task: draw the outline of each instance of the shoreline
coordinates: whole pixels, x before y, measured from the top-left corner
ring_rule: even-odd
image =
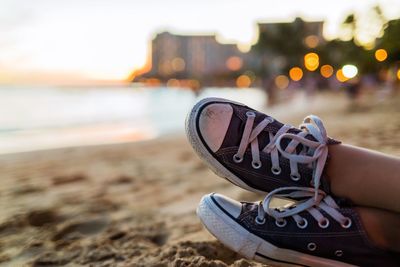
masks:
[[[201,95],[196,95],[192,92],[165,88],[121,90],[115,88],[101,89],[90,91],[83,90],[65,91],[50,87],[39,89],[3,90],[0,95],[1,103],[0,112],[6,114],[0,117],[0,154],[40,149],[123,142],[154,138],[179,131],[183,133],[185,116],[192,106],[199,98],[214,95],[235,99],[241,99],[258,108],[265,102],[266,98],[264,91],[253,89],[216,89],[210,88],[202,91]]]

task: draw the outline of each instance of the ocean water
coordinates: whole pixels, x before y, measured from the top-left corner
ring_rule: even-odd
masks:
[[[221,97],[245,103],[256,108],[262,108],[266,106],[267,96],[263,91],[256,89],[210,88],[206,89],[198,95],[188,90],[165,88],[112,87],[90,88],[27,87],[4,87],[0,88],[0,154],[65,147],[102,144],[145,140],[166,135],[180,134],[184,132],[184,121],[187,113],[198,100],[205,97]]]

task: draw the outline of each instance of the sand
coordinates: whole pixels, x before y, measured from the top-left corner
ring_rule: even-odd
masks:
[[[259,266],[260,264],[245,260],[222,245],[204,229],[195,214],[196,206],[202,195],[211,192],[219,192],[240,200],[255,200],[261,197],[245,191],[214,175],[196,156],[182,134],[139,143],[70,148],[6,155],[0,156],[1,187],[0,192],[0,266]],[[311,111],[322,116],[327,126],[329,134],[346,142],[378,150],[400,156],[400,141],[398,134],[400,127],[400,102],[398,98],[372,105],[368,105],[349,111],[348,104],[341,97],[340,104],[325,105],[323,110],[303,110],[295,115],[277,110],[278,118],[296,125],[302,117]]]

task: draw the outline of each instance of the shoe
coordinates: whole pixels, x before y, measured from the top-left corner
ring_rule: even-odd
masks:
[[[333,199],[320,190],[318,194],[318,204],[314,205],[314,198],[306,198],[314,194],[313,188],[282,188],[272,192],[260,203],[242,203],[218,194],[210,194],[203,197],[197,209],[197,213],[205,227],[220,241],[229,248],[249,259],[276,266],[314,266],[318,267],[357,266],[400,266],[400,254],[386,251],[375,246],[369,239],[355,210],[351,208],[339,208]],[[269,207],[270,202],[273,195],[281,197],[293,197],[302,201],[289,207],[282,207],[278,209],[273,209]]]
[[[206,98],[197,103],[188,115],[186,121],[186,133],[190,143],[201,159],[205,161],[212,171],[236,185],[254,192],[269,192],[279,187],[296,186],[309,187],[310,185],[329,193],[329,185],[324,176],[323,170],[328,156],[328,145],[341,143],[328,137],[322,122],[318,117],[313,115],[306,117],[300,129],[284,124],[265,114],[261,113],[242,104],[219,98]]]

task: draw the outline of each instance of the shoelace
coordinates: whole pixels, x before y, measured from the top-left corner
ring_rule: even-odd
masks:
[[[320,185],[320,180],[328,154],[328,149],[327,145],[328,139],[327,133],[321,119],[314,115],[310,115],[305,118],[300,126],[301,132],[295,134],[286,132],[293,127],[289,125],[282,126],[275,135],[269,132],[269,142],[261,151],[266,153],[270,153],[271,157],[272,166],[271,170],[273,174],[278,175],[282,172],[279,163],[279,151],[283,157],[288,159],[290,163],[291,179],[297,181],[301,178],[298,169],[298,163],[311,164],[313,168],[313,172],[312,183],[315,189],[315,194],[314,199],[317,200],[317,191]],[[274,119],[267,117],[253,128],[254,122],[256,115],[253,111],[246,112],[247,119],[237,153],[233,157],[234,162],[238,163],[242,161],[246,150],[249,144],[251,145],[252,163],[253,168],[257,169],[261,168],[260,154],[258,140],[258,136]],[[283,138],[292,139],[284,151],[282,148],[281,142]],[[296,154],[296,148],[299,144],[303,144],[303,150],[298,154]],[[308,134],[312,135],[317,141],[312,141],[304,137]]]
[[[316,207],[324,211],[336,221],[344,228],[348,228],[351,226],[352,222],[350,218],[344,216],[338,211],[339,207],[333,199],[321,190],[317,190],[317,201],[312,197],[315,193],[315,188],[299,187],[283,187],[271,191],[258,206],[258,214],[255,221],[259,224],[265,223],[265,215],[267,214],[272,217],[275,218],[277,226],[284,227],[287,222],[285,218],[292,217],[300,228],[306,228],[308,224],[307,220],[299,215],[300,212],[306,211],[311,214],[321,228],[327,228],[329,225],[329,219],[325,217]],[[273,197],[282,197],[294,199],[304,199],[299,201],[293,206],[279,210],[270,208],[270,203]]]

